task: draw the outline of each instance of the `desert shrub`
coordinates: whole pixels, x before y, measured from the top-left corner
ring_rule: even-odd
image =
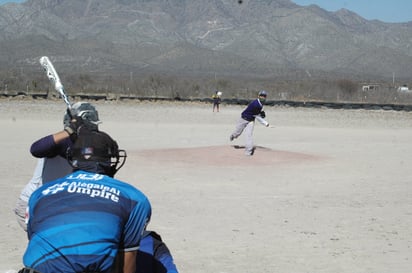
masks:
[[[346,79],[341,79],[336,81],[338,82],[336,83],[339,88],[339,98],[346,101],[348,100],[352,100],[354,96],[358,89],[358,84],[350,80]]]

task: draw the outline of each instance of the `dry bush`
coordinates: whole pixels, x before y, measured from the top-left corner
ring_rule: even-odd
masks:
[[[258,91],[263,89],[269,92],[268,100],[281,101],[301,101],[334,102],[393,104],[412,104],[412,92],[399,93],[390,83],[380,82],[380,89],[369,91],[362,91],[362,84],[352,79],[338,79],[304,78],[297,80],[290,78],[283,78],[259,77],[246,75],[240,76],[207,74],[195,75],[191,74],[179,75],[156,73],[145,73],[131,72],[127,74],[107,75],[84,73],[62,74],[61,78],[69,95],[74,96],[79,93],[104,94],[112,98],[126,96],[148,98],[185,99],[209,99],[216,89],[223,92],[223,101],[248,100],[255,98]],[[38,91],[43,90],[47,91],[54,90],[42,71],[30,74],[20,71],[14,70],[6,72],[0,70],[0,91],[4,91],[7,85],[8,90]]]

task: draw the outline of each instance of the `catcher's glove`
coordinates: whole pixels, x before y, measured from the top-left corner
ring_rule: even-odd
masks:
[[[261,111],[260,114],[261,117],[264,118],[266,117],[266,115],[264,111]]]

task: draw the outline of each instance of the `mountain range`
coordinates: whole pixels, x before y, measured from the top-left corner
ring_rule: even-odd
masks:
[[[407,79],[412,72],[412,23],[387,23],[367,20],[345,9],[334,12],[326,11],[315,5],[304,7],[295,4],[289,0],[209,0],[28,0],[23,3],[11,3],[0,6],[0,71],[15,69],[26,71],[39,70],[38,59],[44,55],[49,56],[63,71],[74,73],[90,73],[119,74],[161,72],[168,73],[239,75],[266,77],[347,77],[362,80],[390,79],[394,76]]]

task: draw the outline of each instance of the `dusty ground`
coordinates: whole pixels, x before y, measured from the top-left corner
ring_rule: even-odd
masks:
[[[255,272],[308,273],[410,273],[412,262],[412,112],[313,109],[268,107],[265,110],[272,129],[256,124],[255,129],[256,154],[252,157],[246,157],[238,146],[244,145],[243,136],[231,143],[229,137],[243,107],[222,105],[220,113],[212,113],[212,104],[180,103],[95,102],[103,122],[101,129],[111,134],[128,153],[126,165],[119,171],[117,178],[133,184],[149,195],[154,209],[150,227],[161,234],[171,250],[181,273],[250,273]],[[64,110],[64,102],[7,100],[0,99],[0,149],[2,156],[0,189],[2,202],[0,232],[0,273],[18,270],[21,266],[21,257],[25,249],[26,237],[15,221],[12,209],[21,189],[30,178],[36,162],[28,152],[30,144],[39,137],[61,129]]]

